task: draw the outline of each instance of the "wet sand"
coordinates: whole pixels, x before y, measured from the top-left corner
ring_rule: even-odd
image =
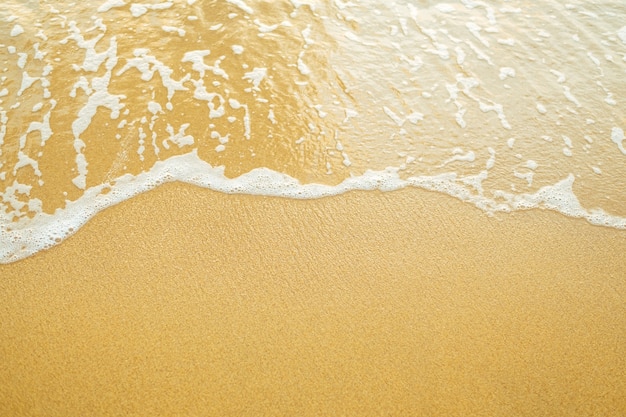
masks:
[[[66,242],[18,263],[0,266],[0,381],[0,415],[12,416],[129,415],[242,416],[287,415],[316,416],[363,415],[496,416],[626,416],[626,234],[541,210],[491,217],[452,198],[415,189],[388,193],[355,192],[337,197],[304,201],[242,195],[226,195],[181,184],[169,184],[102,212]]]

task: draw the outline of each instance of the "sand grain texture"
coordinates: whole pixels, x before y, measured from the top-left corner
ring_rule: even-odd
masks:
[[[305,201],[223,194],[179,184],[169,184],[102,212],[65,243],[17,263],[0,267],[0,358],[0,414],[8,416],[300,415],[561,416],[626,416],[626,279],[626,234],[545,211],[522,212],[492,218],[449,197],[412,189],[389,193],[351,193],[337,197]]]

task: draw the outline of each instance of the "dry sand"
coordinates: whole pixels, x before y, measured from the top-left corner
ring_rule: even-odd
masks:
[[[102,212],[75,235],[53,249],[17,263],[0,267],[0,416],[262,416],[266,415],[323,416],[421,415],[434,416],[625,416],[626,410],[626,232],[593,226],[552,212],[536,211],[491,217],[452,198],[415,189],[389,193],[361,192],[312,201],[221,194],[184,185],[170,184]]]

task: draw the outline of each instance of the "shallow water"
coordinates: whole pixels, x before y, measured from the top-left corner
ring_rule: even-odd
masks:
[[[185,1],[136,3],[120,0],[76,2],[56,1],[5,1],[0,9],[0,262],[12,262],[58,243],[102,209],[167,181],[180,180],[223,191],[311,198],[341,193],[353,189],[394,189],[413,186],[453,195],[490,213],[543,207],[614,228],[626,229],[626,144],[624,140],[626,83],[626,6],[617,1],[528,2],[332,1]]]

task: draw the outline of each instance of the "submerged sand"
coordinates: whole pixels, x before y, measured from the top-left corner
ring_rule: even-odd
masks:
[[[226,195],[182,184],[169,184],[102,212],[63,244],[14,264],[0,266],[0,382],[0,415],[12,416],[299,415],[303,416],[374,415],[487,416],[626,416],[626,232],[595,226],[551,212],[536,210],[492,217],[447,196],[411,189],[388,193],[355,192],[336,197],[303,201],[243,195]]]

